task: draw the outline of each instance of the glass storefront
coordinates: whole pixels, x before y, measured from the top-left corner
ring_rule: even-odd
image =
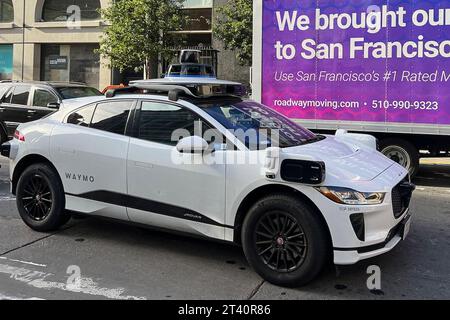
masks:
[[[0,80],[11,80],[12,78],[13,66],[13,45],[0,45]]]
[[[99,44],[77,44],[59,45],[53,44],[51,45],[42,45],[41,50],[42,63],[41,64],[41,80],[47,81],[80,82],[84,83],[95,88],[99,88],[100,56],[93,51],[99,48]]]

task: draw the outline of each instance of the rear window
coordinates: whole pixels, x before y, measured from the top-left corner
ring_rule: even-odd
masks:
[[[102,94],[101,92],[94,88],[88,87],[57,87],[56,89],[63,99],[71,99],[84,97],[95,96],[101,96]]]
[[[128,118],[131,111],[133,105],[133,101],[112,101],[98,104],[93,116],[90,127],[100,130],[118,134],[124,134]]]
[[[75,112],[69,115],[67,119],[67,123],[81,126],[85,127],[89,127],[90,124],[93,116],[96,105],[94,104],[93,104],[78,110]]]
[[[170,69],[170,75],[180,75],[182,70],[181,65],[172,65],[172,67]]]
[[[9,88],[9,86],[5,85],[0,85],[0,99],[2,99],[4,95]]]
[[[0,101],[2,102],[0,103],[10,103],[11,101],[12,93],[13,91],[11,87],[8,87],[5,92],[3,96]]]
[[[17,86],[14,88],[14,92],[11,100],[11,104],[23,105],[27,105],[28,104],[28,100],[31,88],[31,86]]]
[[[190,76],[197,76],[202,74],[202,67],[200,66],[186,66],[184,72],[185,75]]]
[[[214,74],[213,68],[210,66],[205,66],[205,71],[206,75],[213,76]]]

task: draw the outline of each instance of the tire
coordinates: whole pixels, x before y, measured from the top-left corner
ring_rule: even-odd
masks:
[[[32,165],[24,170],[18,181],[16,192],[16,201],[18,210],[21,217],[25,224],[35,231],[44,232],[53,231],[59,228],[70,220],[70,215],[65,212],[65,196],[62,183],[57,173],[48,165],[41,163]]]
[[[0,125],[0,145],[8,141],[8,136],[5,130],[4,131],[4,127],[1,123]]]
[[[405,167],[409,172],[410,176],[413,177],[417,174],[420,166],[420,160],[419,153],[417,149],[414,145],[407,141],[402,139],[391,138],[389,139],[382,140],[380,144],[382,153],[389,158]]]
[[[281,194],[275,194],[259,200],[249,211],[244,221],[242,232],[242,242],[245,255],[252,268],[264,279],[273,284],[286,287],[299,287],[305,285],[315,279],[323,268],[329,256],[329,237],[324,225],[316,212],[300,200]],[[278,229],[279,224],[285,232],[268,232],[271,230]],[[276,260],[279,253],[278,263],[279,267],[276,267]],[[297,223],[298,227],[293,227],[293,223]],[[305,236],[294,236],[301,233]],[[270,245],[270,249],[263,247]]]

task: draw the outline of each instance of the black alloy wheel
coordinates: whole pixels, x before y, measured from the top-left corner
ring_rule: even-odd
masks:
[[[56,230],[63,225],[70,219],[70,215],[65,211],[65,197],[64,188],[60,178],[56,170],[48,164],[44,163],[37,163],[26,168],[21,174],[18,180],[16,188],[16,202],[19,213],[23,221],[31,228],[36,231],[45,232]]]
[[[313,208],[300,197],[290,194],[272,194],[257,200],[249,210],[244,220],[241,231],[241,239],[244,252],[247,259],[252,268],[264,279],[276,285],[288,287],[298,287],[306,284],[313,280],[321,271],[326,262],[331,258],[331,240],[326,223],[321,217],[321,213]]]
[[[21,199],[22,205],[25,210],[31,219],[35,221],[42,221],[48,216],[51,211],[54,201],[52,192],[49,185],[49,181],[40,173],[36,173],[29,176],[24,183],[23,187],[23,191],[21,195]]]
[[[286,213],[280,212],[269,212],[258,221],[255,231],[255,241],[258,253],[264,264],[273,270],[280,272],[291,272],[299,268],[303,263],[307,254],[308,242],[305,233],[294,217]]]

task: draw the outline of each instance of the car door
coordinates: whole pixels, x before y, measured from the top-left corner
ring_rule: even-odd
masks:
[[[10,108],[9,108],[11,100],[13,89],[14,88],[10,85],[5,85],[7,84],[0,86],[0,119],[1,125],[5,127],[3,128],[5,129],[8,136],[12,136],[14,129],[15,131],[15,126],[12,126],[9,122],[10,118],[11,120]]]
[[[6,125],[9,133],[14,132],[15,128],[20,124],[30,121],[28,117],[28,108],[30,97],[31,85],[26,85],[20,84],[18,85],[13,85],[9,92],[5,95],[2,102],[3,114],[2,118],[3,118]]]
[[[13,95],[12,95],[10,108],[11,108],[13,120],[15,119],[17,123],[23,123],[28,122],[32,120],[32,115],[29,111],[30,101],[31,85],[16,85],[14,88]]]
[[[130,138],[124,134],[129,117],[134,107],[135,101],[121,99],[102,102],[84,107],[71,113],[62,125],[57,126],[53,129],[50,147],[52,160],[62,179],[66,196],[66,209],[74,211],[124,220],[128,220],[126,209],[123,199],[127,192],[126,163],[128,146]]]
[[[32,97],[31,101],[31,106],[28,111],[28,114],[30,121],[39,119],[51,113],[55,112],[58,109],[54,107],[47,107],[51,104],[59,104],[60,102],[59,98],[53,93],[46,88],[38,87],[33,87]]]
[[[178,129],[186,129],[194,136],[193,129],[196,122],[208,127],[199,115],[186,107],[168,102],[149,101],[142,101],[135,118],[134,136],[130,141],[127,164],[128,176],[128,214],[131,221],[174,230],[199,234],[217,238],[223,239],[226,226],[224,226],[225,214],[225,165],[223,160],[209,165],[212,156],[218,158],[224,155],[220,150],[212,154],[181,154],[176,151],[175,146],[177,142],[172,137],[173,132]]]

